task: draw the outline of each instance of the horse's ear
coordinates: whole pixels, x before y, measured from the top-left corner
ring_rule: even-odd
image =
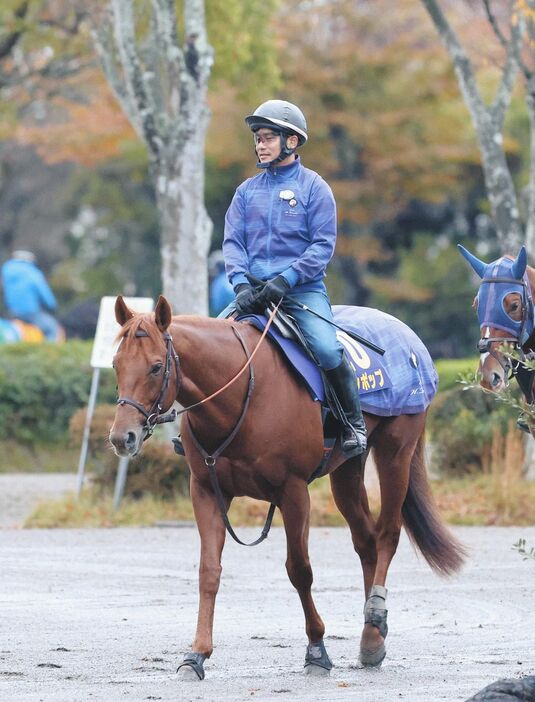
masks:
[[[160,331],[164,332],[169,326],[172,320],[172,310],[170,304],[164,296],[160,295],[157,302],[155,309],[155,321]]]
[[[135,315],[127,306],[122,296],[120,295],[116,298],[115,307],[115,314],[116,320],[121,327],[130,319]]]
[[[484,277],[484,272],[486,268],[487,264],[486,264],[468,251],[466,248],[459,244],[457,244],[458,249],[461,254],[470,264],[478,276],[482,278]]]
[[[511,270],[513,277],[518,280],[521,280],[525,272],[527,264],[527,252],[525,246],[522,246],[514,263]]]

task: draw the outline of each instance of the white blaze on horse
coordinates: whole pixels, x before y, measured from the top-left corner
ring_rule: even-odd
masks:
[[[525,366],[522,361],[533,359],[535,349],[534,320],[535,269],[527,265],[527,254],[524,245],[516,257],[506,255],[488,264],[479,259],[462,246],[458,245],[459,251],[481,279],[479,290],[474,302],[481,330],[481,337],[478,343],[478,349],[481,355],[478,371],[481,377],[481,384],[484,388],[498,393],[504,390],[512,378],[516,378],[528,405],[534,404],[534,379],[535,373]],[[515,358],[504,352],[508,349],[515,352]]]

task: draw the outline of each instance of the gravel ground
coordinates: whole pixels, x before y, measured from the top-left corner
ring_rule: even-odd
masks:
[[[284,532],[275,528],[263,545],[247,550],[227,540],[222,581],[216,609],[214,655],[206,664],[206,679],[203,683],[179,680],[174,671],[193,638],[197,606],[198,537],[195,529],[0,530],[0,594],[2,614],[0,633],[0,699],[9,702],[168,700],[235,702],[243,700],[395,702],[403,699],[412,702],[462,701],[495,679],[534,674],[535,563],[523,560],[510,546],[521,537],[535,545],[535,528],[487,528],[455,528],[457,534],[472,550],[464,572],[449,581],[438,578],[417,558],[404,535],[390,571],[388,655],[380,670],[363,670],[356,667],[363,601],[360,571],[346,529],[314,528],[311,534],[311,557],[315,575],[314,596],[327,626],[326,645],[335,666],[329,678],[309,678],[302,671],[306,643],[300,601],[286,578]],[[239,533],[250,539],[257,530],[241,529]]]

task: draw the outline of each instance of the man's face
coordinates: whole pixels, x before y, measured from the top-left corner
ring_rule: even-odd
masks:
[[[279,156],[281,149],[280,134],[267,128],[261,128],[254,133],[255,148],[259,162],[262,163],[271,162]]]

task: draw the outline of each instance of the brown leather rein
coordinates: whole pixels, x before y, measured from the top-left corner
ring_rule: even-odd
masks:
[[[247,546],[253,546],[262,542],[268,535],[271,525],[276,505],[271,503],[266,521],[259,538],[252,542],[248,543],[241,541],[234,531],[228,519],[224,496],[220,487],[215,468],[216,460],[235,438],[245,418],[254,386],[254,372],[252,361],[268,332],[280,305],[280,303],[272,308],[268,321],[251,355],[242,337],[236,327],[232,324],[232,329],[243,347],[247,360],[245,364],[236,375],[221,388],[205,398],[178,411],[173,410],[162,415],[162,403],[168,388],[171,369],[171,363],[174,359],[176,388],[175,399],[180,387],[180,363],[179,358],[174,349],[171,335],[165,330],[163,337],[166,344],[166,354],[164,375],[160,392],[148,412],[141,403],[132,399],[122,397],[117,399],[117,404],[123,406],[127,404],[137,409],[146,419],[142,429],[144,433],[143,442],[152,434],[157,424],[174,421],[178,415],[185,413],[208,402],[226,390],[249,368],[249,379],[248,388],[242,411],[236,424],[230,433],[220,445],[213,451],[209,453],[204,449],[193,432],[189,418],[187,416],[187,424],[191,437],[196,448],[202,456],[207,467],[222,519],[228,532],[237,543]],[[134,337],[149,337],[148,333],[142,329],[138,329]]]

